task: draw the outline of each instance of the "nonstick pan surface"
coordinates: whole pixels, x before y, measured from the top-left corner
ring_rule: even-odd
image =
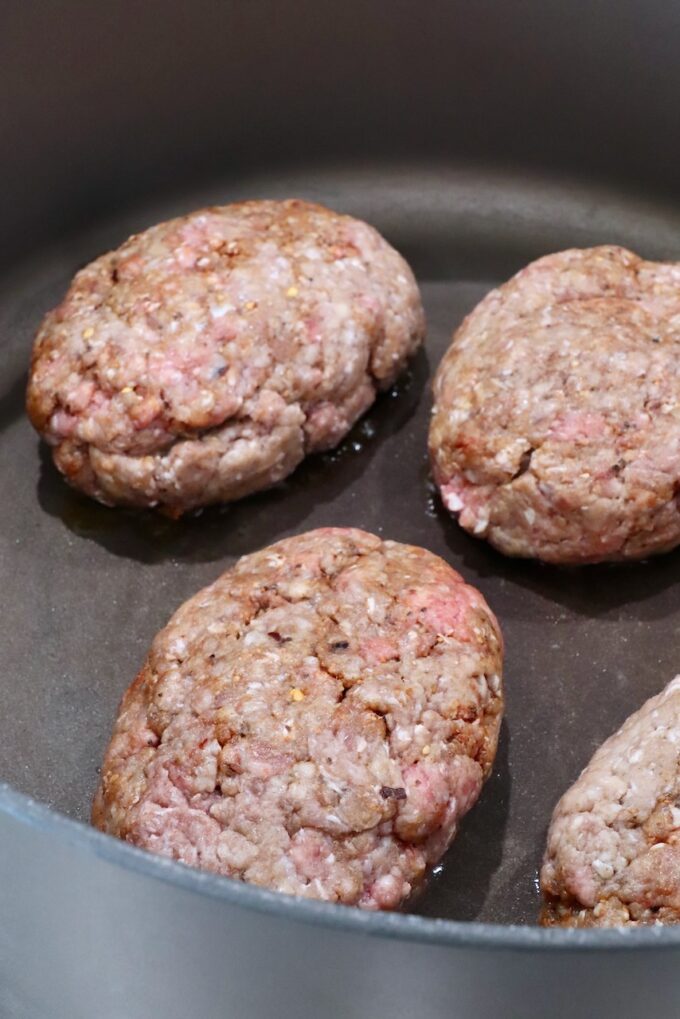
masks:
[[[226,178],[185,189],[172,200],[123,209],[78,235],[66,235],[0,280],[0,326],[4,368],[0,381],[0,576],[0,644],[3,650],[3,702],[0,714],[0,780],[84,823],[119,700],[144,658],[152,637],[178,605],[246,553],[293,533],[324,525],[357,526],[400,541],[421,545],[444,557],[485,595],[501,621],[506,641],[507,710],[493,776],[428,888],[407,910],[430,917],[502,923],[533,923],[538,909],[537,876],[548,822],[555,802],[606,736],[680,669],[678,574],[680,551],[639,564],[562,569],[507,559],[465,533],[443,512],[429,479],[426,445],[432,376],[456,326],[487,290],[539,255],[572,246],[620,242],[648,258],[680,259],[680,210],[635,196],[567,180],[494,173],[482,168],[390,165],[368,167],[333,165]],[[267,493],[178,522],[101,507],[66,488],[22,412],[26,372],[33,334],[43,313],[59,300],[74,272],[91,258],[154,222],[208,203],[269,196],[310,198],[369,220],[408,258],[418,276],[428,316],[428,340],[405,378],[373,408],[336,452],[307,460],[288,481]]]

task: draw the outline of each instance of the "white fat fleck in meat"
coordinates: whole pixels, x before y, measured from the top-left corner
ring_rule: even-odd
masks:
[[[262,646],[268,643],[267,635],[255,630],[250,630],[244,635],[243,642],[246,647],[257,646]]]
[[[501,689],[501,678],[497,674],[493,674],[488,677],[488,683],[490,688],[495,695],[499,694]]]
[[[458,512],[463,509],[464,504],[460,497],[454,492],[449,492],[444,497],[445,506],[452,512]]]
[[[473,533],[477,535],[483,533],[487,528],[489,524],[489,515],[482,513],[480,513],[475,522],[473,529]]]

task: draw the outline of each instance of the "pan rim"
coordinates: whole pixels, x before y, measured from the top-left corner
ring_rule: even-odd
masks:
[[[0,815],[60,839],[63,843],[90,853],[113,865],[154,880],[170,884],[189,892],[241,908],[274,915],[279,919],[331,928],[337,931],[461,949],[492,949],[508,951],[579,952],[596,950],[600,952],[669,949],[680,948],[680,927],[662,925],[643,928],[579,929],[542,928],[534,925],[507,925],[424,917],[414,914],[363,911],[355,908],[285,895],[230,878],[197,869],[143,850],[104,833],[81,821],[69,817],[0,781]]]

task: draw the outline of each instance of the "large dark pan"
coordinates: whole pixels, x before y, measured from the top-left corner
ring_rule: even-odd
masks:
[[[566,932],[537,929],[537,869],[552,806],[606,735],[680,669],[680,551],[641,565],[563,570],[505,559],[465,534],[442,512],[429,484],[425,445],[432,374],[460,319],[491,286],[540,254],[574,245],[619,242],[650,258],[680,258],[680,12],[674,2],[525,3],[277,0],[4,5],[0,13],[1,155],[0,400],[1,609],[0,810],[0,1019],[265,1019],[412,1019],[573,1016],[677,1016],[680,1012],[680,929]],[[243,554],[291,533],[327,524],[357,525],[440,553],[484,592],[502,622],[507,641],[507,715],[494,774],[429,889],[401,915],[379,915],[285,898],[154,858],[91,830],[85,821],[119,697],[141,662],[152,637],[176,606]],[[180,523],[102,509],[66,489],[22,414],[25,373],[34,328],[78,267],[137,228],[208,202],[293,194],[318,200],[371,221],[409,258],[421,282],[430,324],[427,345],[398,389],[383,397],[337,453],[311,459],[275,491]]]

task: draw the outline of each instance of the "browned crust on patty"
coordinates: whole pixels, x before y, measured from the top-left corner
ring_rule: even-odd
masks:
[[[680,677],[676,677],[660,694],[650,699],[597,751],[572,788],[559,801],[552,817],[541,875],[541,887],[545,899],[540,922],[547,926],[582,927],[630,926],[680,922],[680,803]]]
[[[390,386],[424,337],[424,317],[417,287],[407,264],[370,225],[310,203],[295,200],[250,202],[204,209],[150,228],[79,271],[62,303],[45,317],[35,340],[26,405],[32,422],[52,448],[56,465],[72,484],[105,503],[158,507],[174,515],[208,503],[230,501],[275,483],[290,473],[307,453],[334,447],[373,401],[377,390]]]
[[[491,292],[463,322],[438,370],[434,385],[435,404],[430,432],[430,449],[434,474],[445,504],[467,531],[486,539],[506,555],[535,557],[555,563],[579,563],[639,558],[673,548],[680,540],[680,385],[676,368],[680,346],[680,263],[649,262],[622,248],[603,246],[549,255],[532,263],[501,287]]]
[[[291,538],[247,557],[182,606],[154,642],[148,659],[123,700],[93,807],[93,822],[100,828],[137,845],[193,865],[290,893],[374,908],[394,908],[411,892],[454,837],[460,819],[476,800],[493,763],[502,711],[502,643],[498,626],[484,599],[444,562],[428,552],[351,529],[323,529]]]

